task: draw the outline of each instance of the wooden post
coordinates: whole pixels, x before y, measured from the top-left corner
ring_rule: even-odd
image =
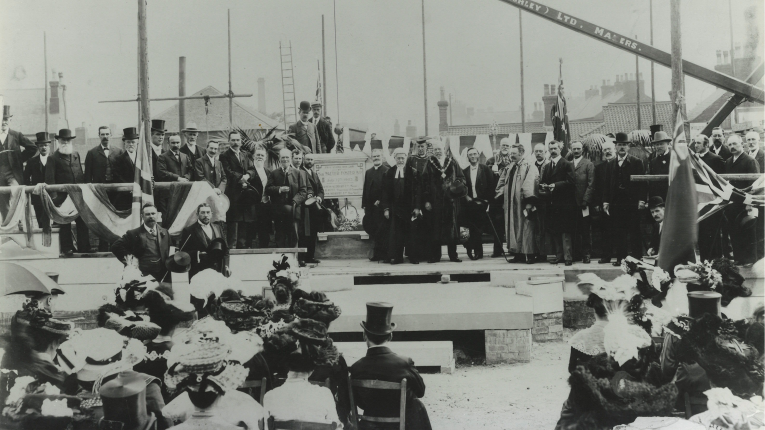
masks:
[[[233,129],[233,97],[231,97],[233,94],[232,87],[231,54],[231,36],[230,13],[230,9],[228,9],[228,75],[229,97],[229,110],[230,128]]]
[[[651,61],[651,91],[652,119],[652,124],[657,124],[656,105],[655,99],[656,99],[655,93],[654,72],[654,66],[655,62]],[[650,44],[653,45],[653,0],[650,0],[649,6],[650,24]]]
[[[327,109],[326,86],[326,66],[325,62],[326,58],[325,53],[325,38],[324,19],[324,15],[322,15],[322,101],[323,105],[322,110],[326,116]]]
[[[48,79],[47,56],[47,39],[46,32],[44,32],[44,66],[45,70],[44,77],[45,80],[44,85],[44,94],[45,126],[46,138],[48,137],[47,133],[49,132],[49,96],[48,89],[49,85]]]
[[[681,23],[680,4],[680,0],[670,0],[671,10],[671,81],[673,108],[673,122],[677,117],[678,109],[684,110],[685,103],[682,99],[678,103],[678,97],[682,95],[683,89],[682,51]]]
[[[522,15],[522,11],[523,10],[519,9],[519,28],[520,60],[520,74],[521,96],[521,117],[522,133],[525,133],[525,106],[524,83],[524,68],[523,45]]]
[[[641,99],[640,88],[639,65],[639,58],[636,54],[635,58],[636,60],[636,71],[635,75],[636,79],[636,92],[637,96],[636,100],[637,106],[637,130],[640,130],[642,128],[640,103]],[[634,39],[637,40],[637,34]]]
[[[150,145],[151,143],[151,121],[149,99],[149,78],[148,55],[147,21],[146,0],[138,0],[138,10],[139,58],[140,108],[141,106],[141,120],[143,124],[143,131],[146,143],[146,151],[151,151]]]
[[[336,75],[336,93],[337,115],[336,124],[340,124],[339,94],[339,87],[338,64],[337,39],[336,12],[336,2],[337,1],[333,0],[333,14],[334,36],[335,59],[336,67],[335,73]],[[340,140],[340,136],[338,134],[338,140]]]
[[[186,60],[186,56],[180,56],[179,59],[179,97],[185,97],[185,82]],[[179,134],[181,134],[185,126],[185,100],[181,99],[178,106],[179,118]]]
[[[426,57],[425,30],[425,17],[424,0],[421,0],[422,12],[422,26],[423,48],[423,68],[424,90],[424,109],[425,119],[424,117],[425,134],[427,137],[428,133],[428,118],[427,85]]]
[[[731,0],[728,0],[729,8],[729,18],[730,40],[730,44],[731,48],[730,52],[731,70],[731,76],[736,78],[735,68],[734,53],[735,50],[734,45],[733,31],[732,8],[732,4]],[[734,107],[733,116],[731,124],[738,122],[737,111]]]

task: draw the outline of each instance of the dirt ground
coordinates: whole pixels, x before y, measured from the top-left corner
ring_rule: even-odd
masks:
[[[566,330],[564,341],[533,344],[531,363],[501,365],[459,366],[453,374],[425,374],[426,393],[423,401],[428,409],[433,428],[441,430],[482,428],[489,429],[553,429],[559,417],[562,404],[569,392],[567,368],[570,350],[567,341],[574,332]]]

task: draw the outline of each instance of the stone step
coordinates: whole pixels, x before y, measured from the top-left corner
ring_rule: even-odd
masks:
[[[451,374],[455,367],[455,363],[453,353],[453,343],[450,341],[421,341],[417,342],[389,342],[388,347],[395,353],[412,358],[416,367],[439,367],[441,373]],[[338,342],[333,343],[344,356],[349,366],[367,354],[367,346],[365,342]]]

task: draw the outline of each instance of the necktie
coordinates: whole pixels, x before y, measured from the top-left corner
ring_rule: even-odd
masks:
[[[217,178],[215,166],[213,161],[211,159],[210,164],[211,162],[211,168],[213,181],[213,185],[217,183]]]

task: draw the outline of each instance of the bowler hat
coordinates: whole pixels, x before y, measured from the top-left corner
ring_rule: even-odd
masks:
[[[183,251],[179,251],[168,257],[165,261],[165,264],[168,270],[174,273],[183,273],[188,272],[190,267],[191,259],[189,254]]]
[[[76,138],[76,136],[72,134],[71,130],[67,129],[60,129],[57,135],[55,135],[56,139],[58,139],[67,140]]]
[[[35,143],[38,144],[43,144],[50,143],[51,141],[47,132],[39,132],[37,133],[36,134],[36,139]]]
[[[669,142],[672,140],[666,132],[662,131],[658,131],[654,134],[653,138],[652,143]]]
[[[157,119],[153,119],[155,120],[151,120],[151,130],[153,131],[157,131],[166,132],[165,125],[165,120]]]
[[[628,144],[632,142],[629,138],[628,134],[623,132],[617,132],[615,136],[615,142],[616,144],[621,143],[626,143]]]
[[[299,107],[300,105],[300,111],[309,111],[311,110],[311,106],[310,102],[306,101],[301,101]]]
[[[225,239],[219,237],[212,240],[208,246],[207,251],[208,255],[215,259],[219,259],[223,257],[225,253],[229,249],[226,243]]]
[[[122,139],[125,140],[134,140],[140,138],[139,133],[137,128],[135,127],[130,127],[128,128],[124,128],[123,131],[123,135]]]
[[[698,318],[707,313],[718,316],[721,314],[721,301],[722,295],[719,293],[711,291],[693,291],[688,293],[689,315],[692,318]]]
[[[10,106],[8,105],[4,105],[3,108],[3,119],[11,118],[12,116],[10,113]]]
[[[318,101],[316,101],[311,104],[311,108],[316,107],[322,107],[322,103]]]
[[[454,182],[449,185],[449,193],[451,198],[461,198],[466,196],[468,192],[467,188],[464,183],[460,182]]]
[[[123,424],[120,428],[127,430],[144,428],[150,419],[146,406],[146,384],[145,377],[135,371],[125,371],[118,374],[116,378],[102,385],[99,392],[103,405],[103,421],[112,422]]]
[[[649,198],[648,205],[648,209],[651,210],[658,207],[665,207],[665,203],[661,197],[659,196],[654,196]]]
[[[196,123],[192,121],[190,121],[186,123],[186,127],[181,131],[185,132],[199,132],[199,130],[197,127]]]
[[[366,302],[367,312],[366,321],[361,321],[361,326],[366,332],[377,335],[386,335],[395,330],[396,324],[391,322],[391,320],[393,305],[389,303],[379,302]]]

